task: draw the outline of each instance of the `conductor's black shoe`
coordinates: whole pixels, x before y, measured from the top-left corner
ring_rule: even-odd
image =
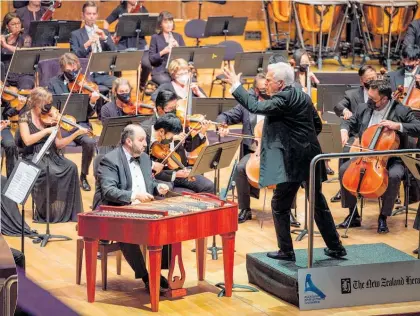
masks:
[[[384,234],[389,232],[389,230],[387,224],[387,217],[383,215],[379,215],[378,222],[378,227],[377,232],[380,234]]]
[[[270,258],[278,260],[292,261],[295,262],[296,260],[294,251],[282,252],[284,251],[281,250],[273,252],[268,252],[267,255]]]
[[[334,175],[335,174],[334,170],[333,170],[330,168],[326,168],[326,171],[328,175]]]
[[[165,293],[166,292],[170,289],[168,281],[164,276],[161,276],[160,279],[160,290],[159,290],[161,294]],[[150,292],[150,283],[148,278],[145,280],[143,280],[145,284],[145,287],[146,291]]]
[[[347,253],[345,249],[341,244],[337,249],[324,248],[324,254],[327,256],[334,258],[339,258],[343,257],[347,255]]]
[[[80,187],[85,191],[91,191],[91,186],[89,184],[85,175],[81,175],[80,178]]]
[[[248,220],[251,220],[252,218],[252,214],[251,209],[242,209],[238,216],[238,223],[243,223]]]
[[[358,213],[356,212],[353,217],[352,221],[351,222],[350,221],[351,215],[351,214],[348,215],[343,222],[337,225],[337,228],[344,228],[351,227],[349,228],[356,227],[361,227],[361,219]],[[350,226],[349,223],[349,221],[350,222]]]
[[[418,254],[419,250],[419,248],[415,249],[413,252],[414,254]]]
[[[342,190],[338,191],[336,195],[335,195],[329,200],[333,203],[342,201],[341,200],[341,191]]]

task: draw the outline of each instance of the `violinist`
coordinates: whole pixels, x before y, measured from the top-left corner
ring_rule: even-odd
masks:
[[[322,123],[313,105],[309,96],[300,89],[292,87],[294,80],[294,71],[290,65],[281,62],[268,66],[266,78],[266,90],[271,99],[260,101],[251,95],[242,87],[240,75],[236,74],[233,67],[224,69],[226,81],[232,85],[231,91],[236,100],[249,111],[255,114],[265,115],[261,147],[261,161],[259,183],[263,187],[275,184],[276,186],[271,203],[279,250],[267,253],[268,257],[278,260],[296,261],[292,240],[290,234],[290,213],[294,198],[303,181],[308,181],[310,161],[317,155],[321,153],[321,147],[316,136],[322,130]],[[333,218],[322,192],[322,181],[327,178],[323,163],[318,165],[316,173],[315,221],[327,246],[324,250],[325,255],[337,258],[346,256],[346,250],[342,245],[335,227]]]
[[[149,54],[146,40],[144,36],[139,36],[138,44],[136,43],[137,39],[136,35],[131,37],[121,37],[118,41],[116,45],[118,50],[137,49],[144,50],[144,52],[141,63],[141,71],[139,88],[142,92],[144,89],[152,69],[149,58]],[[127,0],[125,1],[121,1],[120,5],[117,6],[104,21],[104,29],[108,30],[110,24],[118,20],[123,14],[132,13],[148,13],[148,11],[144,5],[143,6],[143,1],[137,1]],[[118,24],[115,29],[117,30]]]
[[[259,190],[251,186],[248,182],[246,171],[246,165],[251,155],[256,149],[256,140],[248,138],[244,138],[242,142],[242,157],[237,166],[235,181],[238,195],[238,202],[240,211],[237,222],[242,223],[253,218],[250,206],[250,197],[259,198]],[[226,124],[227,125],[242,124],[242,134],[247,135],[254,135],[254,130],[257,123],[264,119],[264,115],[255,114],[250,112],[240,104],[237,104],[234,108],[219,115],[216,119],[217,122]],[[247,92],[251,95],[256,96],[260,102],[269,98],[269,97],[266,93],[266,83],[265,74],[261,73],[254,78],[253,87]],[[229,128],[219,127],[219,133],[222,138],[229,135]]]
[[[116,48],[111,38],[110,33],[106,30],[99,29],[96,24],[98,16],[98,9],[97,4],[93,1],[87,1],[82,8],[82,15],[85,25],[80,29],[76,30],[71,33],[70,44],[70,49],[78,58],[88,58],[91,53],[106,51],[115,51]],[[106,94],[112,87],[112,83],[116,78],[104,72],[91,73],[92,81],[98,85],[102,85],[100,93]],[[100,115],[100,108],[103,104],[103,100],[99,100],[97,106],[98,115]]]
[[[149,56],[150,62],[153,67],[152,74],[152,80],[159,85],[167,82],[171,82],[171,78],[166,70],[166,67],[172,47],[186,46],[184,40],[181,34],[174,32],[175,27],[173,15],[170,12],[164,11],[159,14],[158,21],[158,25],[159,33],[152,35],[150,45]]]
[[[168,71],[171,78],[171,82],[164,83],[160,85],[158,89],[152,94],[151,98],[154,102],[160,90],[168,90],[173,92],[177,95],[179,99],[185,100],[187,98],[190,88],[193,97],[203,98],[207,97],[204,91],[200,88],[196,82],[191,82],[190,87],[188,86],[188,82],[190,79],[190,67],[184,59],[180,58],[178,59],[172,60],[168,67]]]
[[[21,20],[23,24],[24,32],[24,34],[29,34],[30,25],[31,21],[39,21],[47,9],[46,7],[41,5],[41,0],[29,0],[27,5],[23,7],[16,10],[16,14]]]
[[[78,137],[87,133],[87,129],[81,128],[71,135],[63,138],[59,129],[55,140],[52,144],[49,151],[38,164],[42,170],[32,192],[32,196],[35,202],[36,207],[35,220],[39,222],[44,222],[46,214],[46,165],[49,164],[50,215],[50,222],[53,223],[73,221],[77,221],[77,214],[83,211],[83,206],[81,197],[81,193],[78,182],[78,173],[76,164],[59,153],[59,150],[65,147]],[[38,154],[50,135],[57,128],[46,125],[58,120],[55,118],[51,118],[48,114],[51,108],[52,96],[45,88],[38,87],[32,90],[28,102],[28,110],[19,116],[19,130],[16,135],[17,143],[22,151],[23,159],[28,160],[32,160],[34,156]]]
[[[396,104],[388,119],[383,121],[383,117],[391,103],[392,95],[391,85],[385,80],[377,80],[371,82],[369,86],[367,104],[359,105],[357,111],[347,120],[343,120],[341,126],[341,136],[343,146],[348,143],[349,135],[358,135],[360,140],[364,132],[367,128],[373,125],[378,124],[396,132],[402,136],[406,134],[413,137],[417,137],[420,133],[420,121],[416,119],[413,112],[410,108],[399,103]],[[387,165],[389,182],[386,190],[382,197],[383,202],[378,219],[378,233],[388,233],[387,217],[391,215],[404,173],[404,167],[400,159],[391,157],[388,161]],[[342,198],[342,206],[349,208],[350,215],[357,203],[356,197],[350,194],[342,185],[342,180],[344,173],[347,169],[352,161],[352,159],[341,165],[339,173],[341,186]],[[343,223],[337,226],[341,228],[349,226],[351,227],[361,227],[361,219],[356,207],[355,213],[351,222],[350,221],[351,215],[347,216]],[[400,137],[400,150],[408,147],[404,142],[404,137]]]
[[[347,120],[356,112],[359,105],[367,102],[368,98],[369,82],[377,79],[377,74],[375,68],[369,65],[364,65],[358,70],[358,74],[360,78],[360,87],[358,88],[347,90],[342,100],[334,107],[334,111],[338,117],[342,117],[343,120]],[[331,202],[339,202],[341,199],[341,192],[340,190],[331,198]],[[355,135],[350,134],[348,144],[352,145],[355,139]],[[343,152],[350,152],[350,147],[348,146],[343,147]],[[339,166],[347,160],[348,159],[339,159]]]
[[[59,57],[59,62],[62,73],[50,79],[48,85],[48,89],[51,93],[56,95],[63,94],[67,94],[70,92],[69,87],[69,83],[74,81],[77,74],[81,68],[80,62],[77,56],[72,53],[66,53]],[[80,180],[80,186],[85,191],[90,191],[91,187],[87,179],[87,175],[89,174],[89,169],[95,153],[96,145],[96,140],[86,135],[80,135],[74,139],[75,144],[82,147],[82,156]],[[88,116],[93,116],[95,105],[99,97],[97,93],[93,92],[90,98],[90,106],[88,109]],[[88,119],[86,122],[80,122],[80,125],[87,129],[92,129]],[[78,131],[76,129],[70,132],[62,131],[64,137],[76,132]],[[77,93],[79,91],[73,91],[73,93]]]
[[[4,16],[1,30],[2,34],[6,34],[8,36],[2,35],[0,36],[1,52],[1,59],[4,64],[5,70],[9,68],[12,57],[17,47],[18,48],[24,47],[30,38],[22,34],[22,21],[16,13],[10,12]],[[9,73],[7,79],[6,85],[16,86],[19,89],[32,89],[34,86],[34,75],[30,74],[23,74]]]
[[[155,142],[167,144],[170,151],[174,148],[178,141],[183,141],[179,134],[182,130],[182,125],[180,119],[173,114],[175,107],[176,96],[171,96],[169,91],[166,93],[162,91],[168,97],[165,101],[160,95],[158,98],[159,105],[157,104],[160,115],[153,127],[151,139],[152,153],[151,158],[154,160],[159,160],[155,157],[153,157],[153,143]],[[201,175],[194,176],[194,179],[189,179],[190,169],[185,168],[188,164],[186,151],[184,145],[180,145],[175,152],[180,156],[180,161],[182,165],[175,169],[171,169],[165,166],[164,170],[155,175],[156,179],[166,182],[171,182],[176,189],[176,187],[189,190],[198,193],[206,192],[207,193],[214,193],[214,186],[213,182]]]
[[[416,75],[417,68],[419,64],[420,54],[420,48],[417,46],[405,46],[401,53],[401,58],[403,66],[399,69],[388,73],[388,75],[391,86],[393,92],[397,90],[402,85],[406,90],[410,85],[411,81],[414,75],[415,76],[416,84],[416,88],[420,88],[420,75]]]
[[[316,87],[320,83],[318,79],[315,74],[309,71],[309,74],[308,72],[311,62],[310,57],[308,53],[305,49],[298,49],[293,53],[293,58],[296,70],[295,79],[302,86],[304,91],[308,93],[307,75],[309,75],[309,81],[312,87]]]

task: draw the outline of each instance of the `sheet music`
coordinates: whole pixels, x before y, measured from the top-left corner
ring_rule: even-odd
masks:
[[[43,146],[40,151],[32,160],[33,163],[36,164],[41,160],[50,147],[52,143],[55,139],[57,135],[58,131],[58,127],[56,127],[53,132],[52,132]]]
[[[8,180],[8,184],[7,189],[4,193],[4,196],[19,204],[24,203],[25,199],[32,187],[37,178],[40,169],[34,166],[23,161],[19,162],[14,171],[13,176]]]

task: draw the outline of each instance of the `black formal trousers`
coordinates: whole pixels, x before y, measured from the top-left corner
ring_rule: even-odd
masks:
[[[242,157],[237,166],[235,177],[235,181],[236,185],[238,200],[238,206],[240,210],[246,209],[250,209],[250,200],[251,196],[259,199],[259,190],[253,187],[249,183],[248,178],[246,172],[246,165],[250,158],[251,154],[248,154]]]
[[[112,85],[116,78],[115,76],[112,76],[106,73],[92,73],[91,78],[92,76],[92,81],[98,85],[104,86],[99,88],[100,92],[106,96],[109,96],[109,92],[112,88]],[[102,106],[107,102],[101,98],[99,98],[96,103],[96,111],[98,115],[99,120],[100,119]]]
[[[291,208],[298,190],[301,184],[296,182],[278,183],[275,189],[272,200],[272,208],[274,223],[279,249],[286,252],[293,251],[293,245],[290,233],[290,218]],[[331,212],[330,211],[326,200],[322,192],[322,183],[317,180],[315,190],[315,221],[327,247],[331,249],[336,249],[341,245]],[[318,175],[316,178],[319,179]]]
[[[164,72],[152,72],[152,79],[155,83],[159,85],[159,86],[165,83],[169,83],[171,82],[171,78],[169,74],[170,73]]]
[[[192,191],[196,193],[209,193],[214,194],[214,183],[210,180],[201,175],[196,175],[198,176],[194,176],[195,180],[196,181],[191,181],[186,178],[176,178],[173,183],[174,183],[174,187],[178,187],[185,188]]]
[[[4,148],[5,152],[6,160],[6,170],[7,176],[8,178],[11,174],[17,161],[18,157],[18,149],[15,143],[14,137],[13,136],[10,130],[10,128],[5,128],[5,129],[1,131],[1,147]]]
[[[390,159],[387,166],[388,172],[388,186],[385,192],[382,197],[382,208],[380,213],[385,216],[391,216],[394,206],[400,187],[401,181],[405,174],[404,167],[401,161],[397,159]],[[352,161],[348,161],[340,166],[339,172],[339,176],[342,195],[342,207],[348,207],[350,213],[352,212],[357,203],[357,198],[348,191],[342,186],[342,180],[345,172]]]

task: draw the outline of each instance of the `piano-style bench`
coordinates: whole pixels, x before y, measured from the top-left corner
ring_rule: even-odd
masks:
[[[101,258],[102,285],[102,289],[105,290],[107,289],[107,264],[108,254],[113,252],[117,252],[116,255],[117,275],[121,275],[121,261],[122,255],[119,242],[112,242],[108,244],[99,243],[98,251],[99,251]],[[76,284],[80,285],[81,283],[82,263],[83,259],[84,243],[83,238],[79,238],[77,241],[76,264]]]

